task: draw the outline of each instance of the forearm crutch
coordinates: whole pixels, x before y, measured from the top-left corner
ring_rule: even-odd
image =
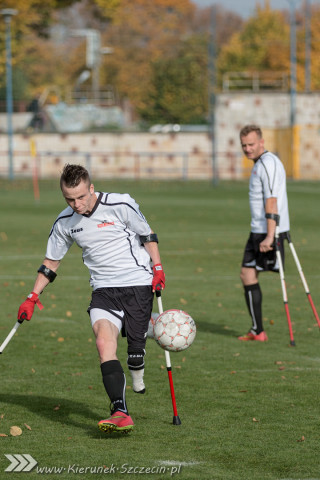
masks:
[[[171,364],[170,355],[169,351],[165,350],[165,354],[166,364],[168,374],[171,396],[174,416],[173,417],[173,424],[176,425],[180,425],[181,421],[178,415],[175,396],[172,375],[172,371]],[[163,314],[163,309],[161,295],[161,286],[159,290],[157,289],[158,285],[157,284],[156,291],[156,295],[158,303],[159,314]]]
[[[286,235],[287,240],[292,254],[296,264],[301,280],[310,304],[315,317],[317,321],[319,328],[320,326],[320,320],[316,309],[311,296],[307,282],[305,277],[298,257],[295,248],[291,239],[290,232],[287,232]]]
[[[290,315],[288,301],[286,285],[285,279],[282,259],[280,250],[279,239],[279,224],[280,216],[277,214],[266,214],[266,218],[274,219],[276,223],[275,235],[275,239],[276,257],[278,262],[279,268],[279,272],[282,290],[283,299],[287,320],[289,329],[290,341],[291,346],[296,346],[294,339],[291,320]]]

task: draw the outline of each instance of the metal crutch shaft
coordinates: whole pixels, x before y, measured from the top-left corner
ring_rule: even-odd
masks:
[[[314,315],[317,321],[319,328],[320,326],[320,320],[316,309],[312,299],[306,279],[304,274],[297,254],[295,248],[291,239],[290,232],[287,232],[287,240],[292,254],[298,270],[304,289],[307,296],[312,309]]]
[[[173,417],[173,424],[176,425],[180,425],[181,423],[177,410],[175,395],[173,381],[172,376],[172,372],[171,361],[169,351],[165,350],[166,367],[167,369],[169,381],[171,397],[172,401],[173,411],[174,416]],[[163,312],[162,300],[161,295],[161,286],[159,290],[156,287],[156,295],[158,303],[159,314],[162,314]]]

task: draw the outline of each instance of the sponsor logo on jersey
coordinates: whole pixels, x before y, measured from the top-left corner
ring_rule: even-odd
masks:
[[[98,224],[97,227],[100,228],[106,227],[109,226],[114,225],[114,221],[111,221],[103,220],[102,223]]]
[[[84,228],[79,228],[77,229],[71,229],[71,234],[78,233],[84,230],[82,229]]]

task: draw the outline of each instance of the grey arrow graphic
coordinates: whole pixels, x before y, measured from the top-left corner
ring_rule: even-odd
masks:
[[[5,471],[8,472],[13,471],[14,469],[19,463],[13,455],[8,454],[4,454],[11,463],[7,468]]]
[[[7,467],[8,468],[4,471],[9,472],[13,472],[11,471],[20,472],[27,472],[32,470],[37,463],[37,462],[31,455],[27,454],[17,454],[13,455],[9,454],[5,454],[6,458],[12,463]]]
[[[23,471],[26,472],[30,471],[36,466],[38,462],[30,455],[28,454],[24,454],[24,457],[29,461],[29,465],[25,467]]]
[[[26,467],[28,465],[28,461],[25,459],[23,455],[19,454],[15,454],[16,459],[21,463],[14,469],[15,472],[19,472],[23,471],[24,467]]]

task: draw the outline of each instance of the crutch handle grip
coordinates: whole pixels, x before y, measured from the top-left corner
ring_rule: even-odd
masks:
[[[27,313],[25,312],[24,312],[20,315],[20,319],[19,317],[18,321],[21,325],[23,322],[27,317]]]

